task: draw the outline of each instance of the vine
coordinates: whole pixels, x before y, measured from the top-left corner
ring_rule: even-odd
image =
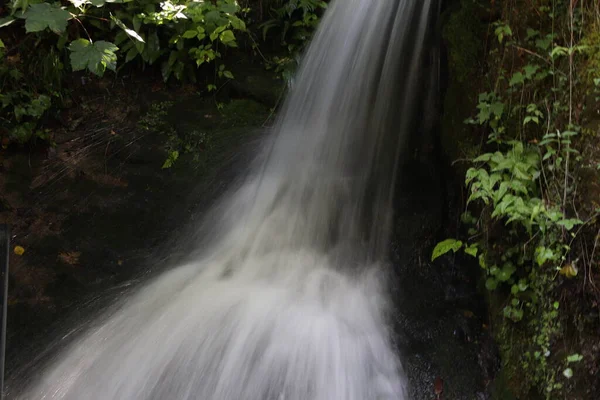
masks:
[[[578,207],[579,172],[588,167],[589,161],[582,155],[585,103],[581,98],[586,86],[585,75],[592,75],[596,94],[599,83],[600,69],[588,69],[585,74],[578,73],[577,67],[595,59],[600,49],[581,33],[585,9],[574,0],[566,3],[556,0],[544,6],[532,6],[543,20],[539,25],[550,29],[535,29],[523,21],[512,21],[508,18],[491,23],[491,29],[495,37],[495,44],[490,51],[490,64],[497,65],[495,76],[488,72],[489,90],[479,95],[476,114],[464,123],[486,129],[487,137],[483,153],[473,158],[464,178],[468,191],[467,208],[461,218],[466,234],[460,239],[451,238],[439,243],[433,250],[432,260],[448,253],[462,252],[477,259],[482,270],[486,289],[502,302],[501,317],[511,323],[503,323],[504,330],[524,330],[534,339],[520,348],[521,352],[512,358],[511,343],[504,343],[505,363],[512,363],[512,368],[526,371],[526,388],[537,388],[549,399],[566,390],[565,385],[573,376],[572,365],[586,359],[578,353],[565,358],[557,350],[557,343],[566,328],[561,324],[568,316],[561,314],[562,302],[558,289],[564,283],[578,279],[583,256],[574,245],[586,239],[581,236],[596,223],[600,208]],[[502,14],[511,15],[510,9]]]

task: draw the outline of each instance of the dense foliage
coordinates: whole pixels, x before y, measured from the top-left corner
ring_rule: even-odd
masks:
[[[12,142],[26,143],[34,139],[50,139],[39,121],[64,97],[63,87],[73,73],[81,72],[101,77],[108,71],[116,73],[130,64],[133,68],[159,68],[164,80],[186,81],[201,84],[204,92],[214,92],[227,81],[235,78],[226,62],[227,53],[239,48],[242,40],[246,49],[261,54],[257,37],[247,26],[247,22],[257,22],[256,27],[265,41],[271,41],[271,35],[278,35],[286,48],[284,55],[264,59],[265,65],[286,74],[290,69],[289,64],[308,39],[318,21],[317,10],[326,7],[325,2],[313,0],[274,1],[265,3],[272,9],[266,22],[255,21],[249,1],[243,7],[235,0],[198,1],[184,0],[163,1],[159,0],[132,1],[128,0],[72,0],[61,2],[37,0],[14,0],[6,8],[0,9],[0,32],[5,40],[0,40],[0,89],[2,105],[0,113],[3,142],[5,146]]]
[[[484,92],[479,94],[476,114],[464,122],[476,128],[472,132],[485,132],[487,139],[479,145],[464,178],[468,189],[467,210],[462,216],[465,237],[442,241],[434,250],[432,258],[461,250],[477,259],[485,277],[485,286],[499,308],[496,336],[502,348],[503,360],[509,378],[520,383],[512,390],[522,398],[529,398],[537,391],[550,399],[577,390],[572,379],[577,369],[581,380],[586,380],[583,364],[595,365],[597,356],[588,347],[580,332],[592,331],[599,322],[588,316],[600,293],[593,282],[598,275],[598,217],[600,210],[594,190],[600,167],[597,148],[586,149],[598,136],[597,103],[600,92],[600,69],[597,62],[600,54],[600,10],[598,3],[552,0],[535,2],[512,2],[488,11],[501,17],[489,25],[488,66],[483,73]],[[583,301],[572,299],[575,293],[583,294]],[[579,338],[575,339],[572,331],[578,331]]]

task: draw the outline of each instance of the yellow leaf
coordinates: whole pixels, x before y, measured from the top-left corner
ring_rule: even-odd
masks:
[[[578,271],[572,264],[568,264],[561,268],[560,273],[568,278],[572,278],[578,275]]]
[[[14,252],[15,254],[20,256],[24,254],[25,250],[22,246],[15,246],[14,248]]]

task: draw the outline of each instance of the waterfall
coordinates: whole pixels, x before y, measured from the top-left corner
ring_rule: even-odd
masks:
[[[420,84],[429,17],[437,11],[434,0],[336,0],[330,5],[304,58],[293,89],[282,109],[267,145],[244,181],[220,200],[201,228],[207,237],[198,256],[186,264],[163,273],[98,320],[55,359],[17,399],[122,400],[192,400],[345,400],[406,399],[406,384],[388,322],[390,309],[386,289],[388,269],[386,257],[392,220],[392,199],[400,155],[411,126],[422,118],[416,105],[423,95]]]

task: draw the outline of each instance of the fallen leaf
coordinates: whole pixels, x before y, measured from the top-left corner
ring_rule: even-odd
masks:
[[[24,254],[25,250],[22,246],[15,246],[14,248],[14,252],[15,254],[20,256]]]
[[[117,263],[120,267],[123,263],[123,261],[122,260],[118,260]]]
[[[81,252],[62,252],[64,253],[59,253],[59,259],[65,263],[71,265],[76,265],[79,263],[79,259],[81,255]]]
[[[474,313],[472,311],[468,310],[464,310],[463,313],[463,315],[467,318],[472,318],[474,317]]]

